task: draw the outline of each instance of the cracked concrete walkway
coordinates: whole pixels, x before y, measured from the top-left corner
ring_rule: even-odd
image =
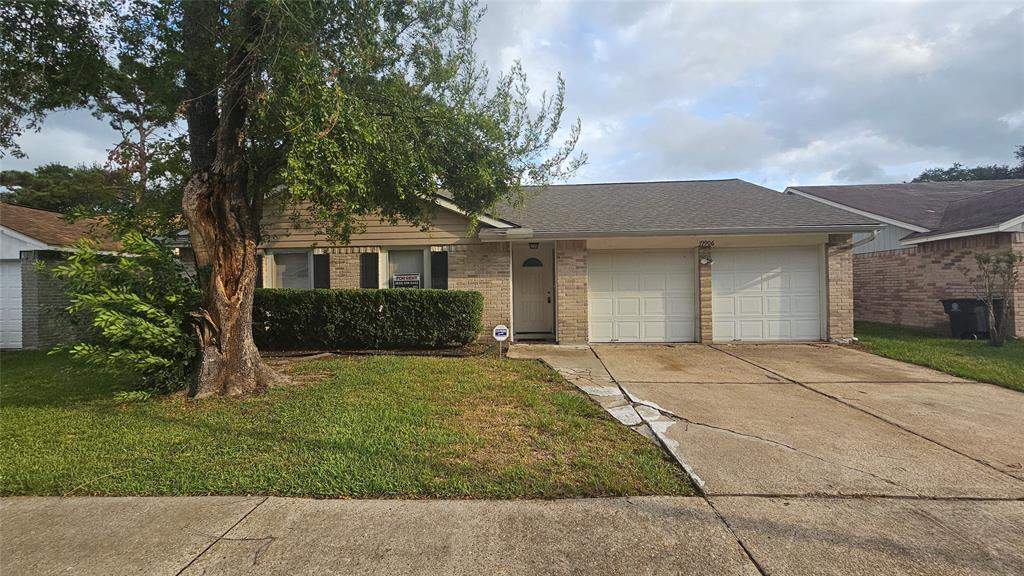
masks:
[[[1024,394],[833,345],[612,345],[585,347],[532,346],[513,349],[512,356],[541,358],[607,408],[614,416],[643,433],[647,427],[697,481],[708,500],[761,569],[772,574],[1024,573],[1024,425]],[[606,392],[600,398],[588,389],[580,374]],[[647,425],[635,425],[630,409]]]

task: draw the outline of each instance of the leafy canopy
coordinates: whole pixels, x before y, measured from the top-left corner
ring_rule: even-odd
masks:
[[[199,306],[199,292],[196,283],[184,270],[180,261],[170,250],[142,237],[138,232],[131,232],[121,238],[124,252],[131,256],[110,256],[99,253],[90,241],[82,241],[66,260],[53,267],[50,272],[62,281],[70,302],[67,311],[78,324],[87,328],[84,341],[67,347],[72,356],[115,373],[130,372],[138,378],[139,388],[150,391],[165,392],[184,388],[189,382],[193,358],[198,350],[189,320],[189,314]]]
[[[118,150],[141,193],[180,194],[183,166],[155,168],[159,150],[186,150],[192,172],[211,165],[219,126],[238,121],[248,174],[243,193],[259,221],[264,200],[300,203],[335,237],[347,238],[361,215],[377,213],[388,219],[404,218],[420,225],[429,221],[437,195],[444,194],[473,216],[504,199],[515,199],[521,183],[542,183],[569,176],[585,162],[585,155],[574,153],[581,125],[562,126],[565,86],[559,77],[554,93],[531,97],[524,71],[517,65],[492,81],[474,53],[475,31],[483,12],[474,2],[447,0],[398,1],[287,0],[182,2],[174,0],[11,0],[0,5],[0,94],[0,146],[17,155],[17,135],[37,127],[49,111],[63,107],[88,108],[126,135]],[[233,86],[245,86],[237,105],[221,101]],[[188,132],[183,134],[188,109]]]

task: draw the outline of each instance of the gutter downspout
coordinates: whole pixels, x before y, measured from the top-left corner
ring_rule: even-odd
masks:
[[[873,229],[870,236],[861,239],[855,242],[851,246],[851,250],[863,245],[869,243],[873,241],[878,237],[879,233],[879,229]]]

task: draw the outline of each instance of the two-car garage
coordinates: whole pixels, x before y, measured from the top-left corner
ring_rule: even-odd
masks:
[[[714,249],[711,253],[712,330],[714,341],[819,341],[823,336],[824,256],[823,245],[796,246],[727,248]],[[590,342],[691,342],[696,340],[699,327],[696,249],[631,251],[597,250],[588,253],[588,305]]]

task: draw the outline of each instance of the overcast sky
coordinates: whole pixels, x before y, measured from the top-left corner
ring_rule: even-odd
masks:
[[[592,182],[739,177],[780,190],[788,185],[904,181],[926,168],[959,161],[969,165],[1012,162],[1013,146],[1024,143],[1024,2],[855,2],[780,3],[776,2],[491,2],[479,32],[479,54],[496,73],[520,59],[537,94],[553,85],[558,71],[566,78],[568,115],[583,120],[582,148],[591,160],[573,182]],[[0,159],[4,168],[28,168],[54,160],[70,164],[103,160],[114,138],[104,124],[81,112],[52,115],[42,133],[25,135],[22,141],[28,160]]]

